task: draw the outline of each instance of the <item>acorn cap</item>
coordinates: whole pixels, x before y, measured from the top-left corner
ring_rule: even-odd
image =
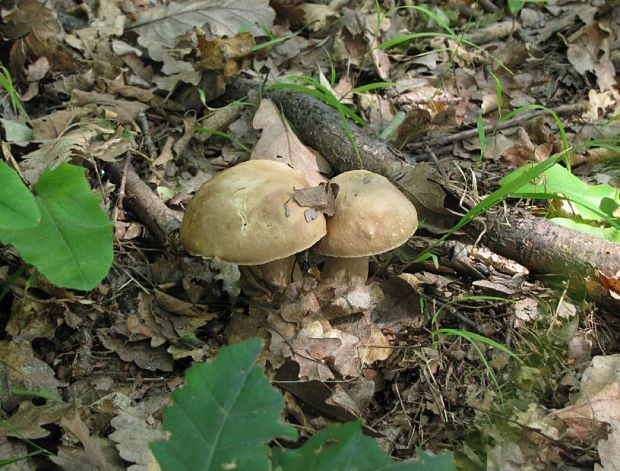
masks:
[[[202,185],[188,205],[181,226],[180,234],[183,245],[190,254],[205,257],[217,257],[227,262],[243,265],[259,265],[290,256],[311,246],[326,234],[326,218],[320,213],[308,212],[315,219],[306,220],[307,208],[301,207],[292,198],[294,190],[308,187],[307,182],[302,174],[282,163],[269,160],[251,160],[222,171]]]
[[[331,179],[329,183],[336,183],[339,187],[335,202],[335,214],[327,219],[327,234],[321,241],[318,247],[321,254],[326,256],[343,258],[362,257],[386,252],[403,244],[414,234],[417,227],[417,214],[414,206],[386,177],[363,170],[355,170],[343,173]]]

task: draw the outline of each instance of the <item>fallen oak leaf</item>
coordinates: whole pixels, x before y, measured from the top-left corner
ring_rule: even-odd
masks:
[[[81,418],[78,412],[74,412],[70,418],[66,417],[61,418],[60,423],[66,434],[71,435],[81,443],[83,448],[64,446],[59,447],[59,454],[50,458],[53,462],[61,466],[63,470],[72,471],[77,471],[85,469],[93,469],[111,471],[118,471],[125,469],[110,439],[91,436],[87,426]]]

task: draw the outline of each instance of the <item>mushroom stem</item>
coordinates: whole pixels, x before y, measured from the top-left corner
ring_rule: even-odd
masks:
[[[321,277],[323,281],[334,284],[334,282],[352,284],[359,282],[365,283],[368,277],[368,272],[369,256],[346,258],[334,257],[327,257],[323,270],[321,272]]]
[[[279,288],[285,288],[292,282],[301,278],[301,272],[296,260],[295,254],[285,258],[272,261],[262,265],[246,266],[241,267],[243,272],[249,272],[254,280],[266,284],[268,288],[274,287]]]

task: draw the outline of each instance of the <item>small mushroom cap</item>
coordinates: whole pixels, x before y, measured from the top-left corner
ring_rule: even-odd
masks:
[[[337,175],[329,182],[338,184],[339,188],[335,201],[335,214],[327,219],[327,234],[319,243],[319,252],[325,256],[346,258],[367,256],[385,252],[404,244],[414,233],[417,227],[417,214],[414,206],[386,177],[363,170],[354,170]]]
[[[282,163],[269,160],[252,160],[237,165],[221,172],[203,184],[188,205],[182,223],[180,232],[182,244],[190,254],[205,257],[217,257],[227,262],[243,265],[259,265],[290,256],[311,246],[326,234],[325,217],[319,213],[313,213],[314,219],[307,221],[305,213],[308,208],[300,207],[292,198],[294,190],[308,187],[307,182],[302,174]]]

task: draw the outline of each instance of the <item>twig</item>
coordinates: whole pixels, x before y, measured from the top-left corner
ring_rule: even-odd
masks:
[[[473,138],[478,136],[478,129],[470,129],[450,134],[436,138],[413,143],[408,145],[406,149],[411,150],[429,147],[434,147],[444,145],[465,139]],[[523,113],[508,120],[502,122],[496,125],[486,125],[484,128],[485,133],[506,129],[517,125],[523,122],[548,113],[547,111],[541,110],[537,110],[531,112]],[[553,110],[559,114],[572,113],[584,110],[586,105],[582,103],[576,103],[574,104],[560,105]]]
[[[145,113],[139,113],[136,119],[143,133],[144,139],[144,144],[146,148],[151,159],[155,159],[158,153],[156,148],[153,142],[150,131],[150,127],[147,119]]]
[[[110,174],[112,180],[120,186],[124,178],[125,180],[125,200],[130,210],[134,212],[137,216],[150,230],[161,245],[170,245],[173,233],[180,227],[180,223],[174,212],[170,209],[157,197],[143,180],[139,176],[130,164],[127,162],[127,171],[125,172],[124,166],[119,163],[113,163],[108,167]]]
[[[113,211],[111,219],[113,225],[117,222],[118,216],[119,211],[123,209],[125,193],[127,174],[129,168],[130,158],[129,154],[125,159],[123,169],[119,186],[118,195],[117,201]]]

